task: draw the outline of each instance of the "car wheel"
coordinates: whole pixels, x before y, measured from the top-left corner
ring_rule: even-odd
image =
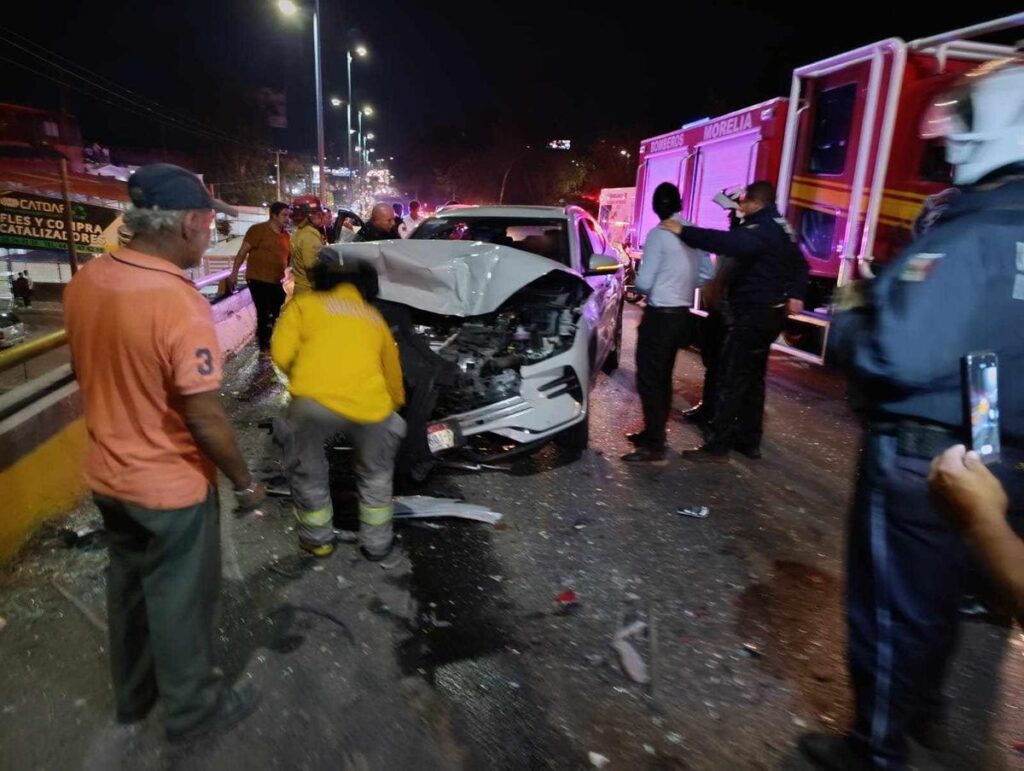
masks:
[[[589,408],[583,420],[557,435],[554,440],[557,446],[565,450],[582,451],[588,448],[589,444]]]
[[[611,374],[619,368],[623,325],[622,322],[623,308],[620,303],[620,308],[618,313],[614,347],[609,353],[602,366],[602,371],[606,374]]]

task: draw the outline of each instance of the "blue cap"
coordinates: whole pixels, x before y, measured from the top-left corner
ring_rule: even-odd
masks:
[[[160,163],[142,166],[133,173],[128,181],[129,195],[134,206],[144,209],[179,210],[212,209],[233,216],[238,216],[238,211],[224,202],[211,196],[199,177],[186,169],[172,164]]]

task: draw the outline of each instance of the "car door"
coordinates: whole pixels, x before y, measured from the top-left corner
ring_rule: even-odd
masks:
[[[577,230],[580,247],[581,266],[586,280],[593,290],[589,303],[592,307],[592,323],[595,330],[596,344],[593,364],[595,371],[603,362],[614,346],[618,319],[618,312],[623,296],[623,282],[622,271],[591,276],[587,275],[591,257],[595,254],[601,254],[619,260],[619,256],[608,242],[594,221],[588,217],[581,216],[578,220]]]

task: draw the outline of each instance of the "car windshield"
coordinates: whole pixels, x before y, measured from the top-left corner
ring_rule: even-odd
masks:
[[[409,238],[423,240],[454,240],[477,241],[509,246],[551,259],[565,266],[570,266],[567,224],[567,220],[554,218],[470,217],[437,217],[424,221]]]
[[[20,318],[12,312],[0,312],[0,327],[7,327],[15,325],[21,322]]]

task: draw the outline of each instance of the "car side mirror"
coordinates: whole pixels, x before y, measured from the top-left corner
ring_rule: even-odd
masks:
[[[616,272],[623,267],[621,262],[615,257],[609,255],[597,253],[591,256],[586,274],[588,276],[608,275]]]

